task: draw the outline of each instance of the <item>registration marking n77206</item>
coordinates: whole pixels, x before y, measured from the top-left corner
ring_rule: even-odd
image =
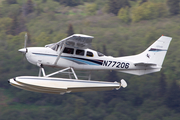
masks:
[[[104,60],[102,66],[113,67],[119,68],[123,68],[128,69],[130,64],[130,63],[121,62],[115,61],[110,61]]]

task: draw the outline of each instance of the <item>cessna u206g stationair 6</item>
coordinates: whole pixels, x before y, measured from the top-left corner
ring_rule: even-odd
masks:
[[[53,93],[64,93],[84,91],[106,90],[113,89],[118,89],[122,86],[123,88],[127,86],[126,82],[122,79],[119,84],[119,82],[108,82],[85,80],[79,80],[74,70],[91,70],[89,71],[96,70],[114,70],[126,73],[137,75],[142,75],[160,71],[167,51],[172,37],[162,36],[143,52],[137,55],[128,56],[122,57],[116,57],[106,56],[100,53],[89,48],[94,37],[86,35],[79,34],[75,34],[68,37],[56,43],[46,45],[45,47],[29,47],[25,47],[19,50],[21,52],[25,54],[28,61],[31,63],[40,67],[39,75],[38,77],[32,76],[22,76],[13,78],[9,80],[10,84],[19,88],[27,90],[36,92]],[[50,77],[56,74],[63,72],[67,70],[71,70],[71,72],[74,76],[75,79],[69,78],[60,78]],[[63,69],[58,71],[51,74],[46,75],[43,66],[58,67]],[[44,75],[41,77],[41,73]]]

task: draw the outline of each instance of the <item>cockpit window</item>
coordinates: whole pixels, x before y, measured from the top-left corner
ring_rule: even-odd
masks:
[[[99,52],[97,52],[98,56],[101,57],[105,55]]]
[[[84,56],[84,50],[77,49],[76,51],[76,55],[79,55]]]
[[[48,47],[56,51],[57,51],[60,46],[61,45],[57,44],[53,43],[54,44],[49,44],[44,47]]]
[[[72,54],[74,53],[74,49],[72,48],[65,47],[65,50],[64,48],[63,53]]]
[[[56,45],[55,51],[57,51],[59,47],[59,45]]]
[[[93,57],[94,56],[92,52],[88,51],[87,50],[86,56],[89,57]]]
[[[54,50],[56,49],[57,45],[55,44],[56,45],[53,44],[51,45],[46,46],[49,47]]]

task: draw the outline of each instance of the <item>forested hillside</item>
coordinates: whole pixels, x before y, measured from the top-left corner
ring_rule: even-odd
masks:
[[[180,11],[179,0],[0,0],[0,88],[0,120],[86,120],[179,120],[180,116],[180,53]],[[166,56],[161,72],[151,74],[142,76],[138,76],[111,71],[100,71],[92,72],[92,80],[117,81],[124,79],[128,82],[128,87],[124,89],[98,92],[90,92],[72,93],[61,95],[46,94],[30,92],[16,88],[8,84],[8,79],[14,77],[24,75],[38,75],[38,67],[27,62],[24,57],[18,50],[24,46],[24,36],[27,31],[28,34],[28,46],[43,46],[50,43],[58,41],[74,33],[78,33],[90,35],[95,37],[92,44],[92,48],[96,50],[111,56],[121,56],[137,54],[144,50],[162,35],[169,36],[173,38]],[[49,68],[44,69],[49,73],[56,70]]]

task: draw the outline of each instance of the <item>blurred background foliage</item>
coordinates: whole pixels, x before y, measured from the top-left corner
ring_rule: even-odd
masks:
[[[14,120],[14,118],[21,120],[71,120],[111,120],[109,119],[117,120],[121,119],[126,120],[179,120],[180,116],[180,90],[179,86],[180,74],[179,67],[180,69],[180,44],[179,37],[180,29],[179,0],[92,0],[0,0],[0,72],[1,76],[0,83],[0,120]],[[161,72],[142,76],[137,76],[111,71],[104,71],[92,72],[92,80],[118,81],[123,78],[128,81],[128,87],[124,89],[100,92],[91,92],[73,93],[62,95],[58,95],[35,93],[15,88],[8,84],[7,79],[22,75],[38,75],[38,67],[32,65],[25,60],[23,55],[18,53],[18,49],[22,48],[24,43],[24,36],[27,31],[28,34],[28,46],[43,46],[50,43],[56,42],[64,38],[73,33],[78,33],[90,35],[95,37],[92,44],[92,48],[108,55],[115,56],[122,56],[136,54],[140,53],[162,35],[171,36],[173,39],[171,43]],[[56,71],[52,68],[44,68],[49,72]]]

